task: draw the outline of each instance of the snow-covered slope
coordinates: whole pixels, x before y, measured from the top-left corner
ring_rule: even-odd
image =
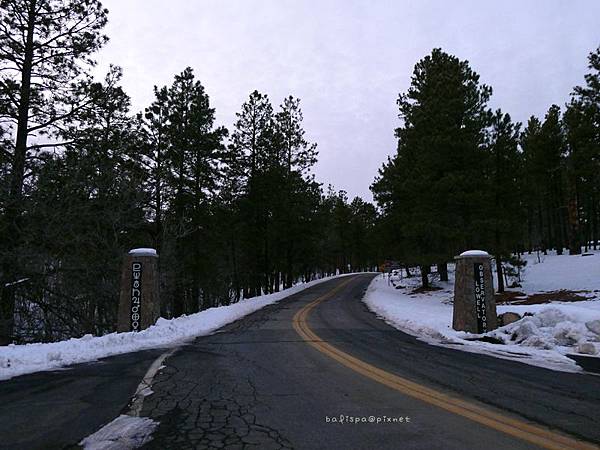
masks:
[[[526,254],[522,256],[527,263],[523,271],[522,288],[517,289],[528,294],[547,291],[554,291],[564,289],[577,291],[582,290],[596,291],[600,292],[600,251],[589,251],[590,256],[571,256],[567,254],[561,255],[551,252],[547,255],[540,254],[538,263],[538,254]]]
[[[526,255],[528,263],[524,271],[522,287],[517,289],[529,295],[536,293],[561,290],[588,291],[582,294],[591,300],[575,302],[554,302],[547,304],[525,305],[497,305],[498,314],[510,311],[522,315],[533,314],[514,323],[498,329],[487,334],[505,342],[505,345],[469,340],[479,336],[452,330],[453,267],[450,266],[450,281],[434,283],[442,289],[415,294],[410,293],[420,284],[420,277],[404,278],[392,277],[392,282],[403,287],[397,290],[383,275],[375,278],[369,287],[364,300],[369,308],[393,326],[432,344],[443,345],[466,351],[490,354],[499,357],[564,371],[580,371],[579,367],[565,354],[583,352],[588,354],[600,353],[600,252],[593,252],[592,256],[542,255],[539,263],[536,255]]]

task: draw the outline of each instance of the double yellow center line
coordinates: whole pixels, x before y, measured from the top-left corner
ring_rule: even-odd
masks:
[[[531,424],[525,421],[506,416],[471,402],[443,393],[378,368],[342,351],[321,339],[318,335],[311,330],[308,324],[308,317],[311,311],[319,304],[335,295],[357,277],[350,277],[325,294],[300,309],[293,317],[293,326],[296,331],[306,342],[317,350],[354,371],[404,394],[418,399],[496,430],[546,449],[600,449],[598,446],[550,430],[541,426]]]

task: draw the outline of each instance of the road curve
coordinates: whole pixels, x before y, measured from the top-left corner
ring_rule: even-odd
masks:
[[[600,427],[597,411],[600,404],[600,378],[588,375],[560,373],[509,361],[427,345],[390,327],[367,310],[361,299],[373,275],[361,275],[330,281],[301,292],[226,327],[216,334],[198,339],[169,358],[153,386],[154,394],[146,399],[141,415],[158,420],[160,424],[147,448],[338,448],[477,449],[566,448],[595,448],[600,439]]]
[[[370,312],[361,300],[373,275],[366,274],[332,280],[310,288],[263,309],[179,349],[165,361],[152,386],[153,394],[145,398],[140,414],[161,422],[146,449],[202,448],[395,449],[474,449],[591,448],[600,442],[600,376],[556,372],[510,361],[428,345],[391,327]],[[0,449],[77,448],[76,443],[125,411],[137,386],[151,364],[164,348],[114,357],[61,370],[27,375],[0,382]]]

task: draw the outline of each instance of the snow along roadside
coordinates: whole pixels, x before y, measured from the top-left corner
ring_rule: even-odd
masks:
[[[133,449],[141,447],[152,439],[151,435],[159,423],[149,418],[137,417],[126,415],[121,415],[91,435],[82,440],[79,444],[86,450],[116,450]]]
[[[51,370],[74,364],[93,361],[109,356],[153,348],[168,347],[180,344],[196,337],[209,334],[226,325],[269,305],[276,303],[282,299],[323,282],[354,274],[342,274],[297,285],[277,293],[242,300],[230,305],[211,308],[191,315],[170,319],[159,318],[155,325],[139,332],[115,333],[95,337],[89,334],[82,337],[51,343],[38,343],[0,347],[0,380],[5,380],[16,376],[34,372]]]
[[[143,407],[144,398],[153,393],[151,389],[154,378],[163,365],[166,359],[176,352],[179,347],[174,347],[159,356],[151,365],[136,390],[126,414],[122,414],[112,421],[103,426],[97,431],[78,442],[86,450],[118,450],[139,448],[152,440],[152,433],[160,423],[149,418],[140,417],[140,413]]]
[[[600,301],[578,302],[577,304],[557,303],[538,305],[501,305],[497,307],[499,314],[510,310],[521,314],[528,312],[536,315],[498,329],[487,334],[506,341],[504,345],[468,340],[479,336],[452,329],[452,275],[449,283],[437,283],[444,287],[440,290],[419,294],[411,294],[412,289],[418,286],[418,277],[402,280],[403,288],[395,289],[381,276],[374,278],[368,288],[363,300],[367,307],[390,325],[423,341],[430,344],[517,361],[540,367],[567,372],[578,372],[582,370],[575,362],[566,356],[567,353],[577,353],[577,345],[581,343],[591,343],[600,346],[598,342],[600,337],[586,328],[584,324],[600,320]],[[510,340],[512,334],[524,338],[517,343]]]

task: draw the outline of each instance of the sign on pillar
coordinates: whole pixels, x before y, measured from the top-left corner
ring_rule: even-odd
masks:
[[[456,257],[453,315],[453,326],[455,330],[479,334],[488,332],[498,327],[491,266],[491,257],[487,252],[478,250],[470,250]]]
[[[149,248],[132,249],[125,257],[123,265],[117,328],[118,332],[140,331],[154,324],[159,317],[160,311],[158,267],[158,256],[156,250]]]

